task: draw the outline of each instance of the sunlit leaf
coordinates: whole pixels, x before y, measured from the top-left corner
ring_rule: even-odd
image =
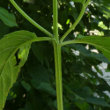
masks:
[[[4,38],[0,40],[0,110],[2,110],[4,106],[6,99],[7,96],[10,89],[15,82],[16,80],[21,67],[23,66],[27,59],[29,52],[30,46],[33,40],[36,39],[36,35],[30,32],[26,31],[16,31],[18,32],[14,32],[10,34],[7,34]]]

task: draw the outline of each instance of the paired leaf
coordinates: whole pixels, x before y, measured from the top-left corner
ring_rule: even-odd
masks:
[[[10,13],[5,9],[1,7],[0,8],[0,20],[2,20],[4,24],[10,27],[12,27],[17,26],[16,19],[14,15],[15,14]]]
[[[68,41],[64,43],[64,45],[68,44],[77,43],[89,44],[94,46],[101,51],[102,51],[102,52],[109,61],[110,61],[110,37],[106,37],[96,36],[89,36],[85,37],[71,41]]]
[[[21,67],[23,66],[26,61],[28,56],[31,43],[36,39],[36,35],[30,32],[26,31],[16,31],[18,32],[14,32],[10,34],[7,34],[4,38],[0,40],[0,110],[2,110],[4,107],[4,103],[5,105],[6,98],[10,89],[16,80]]]
[[[94,52],[92,52],[89,50],[87,50],[85,46],[79,44],[77,45],[72,45],[72,47],[76,50],[80,51],[81,56],[83,56],[87,58],[91,58],[91,59],[95,60],[95,59],[100,61],[103,62],[110,63],[105,57],[103,54],[99,53],[98,54]]]
[[[95,36],[91,37],[86,37],[82,39],[80,39],[82,43],[86,43],[94,46],[98,49],[102,51],[102,52],[109,61],[110,59],[110,37],[102,37]]]

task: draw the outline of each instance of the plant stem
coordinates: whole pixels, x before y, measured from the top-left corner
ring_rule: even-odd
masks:
[[[32,41],[34,42],[36,42],[41,41],[39,42],[44,41],[52,41],[53,39],[54,38],[46,37],[35,37],[37,38]]]
[[[79,43],[84,43],[84,41],[78,40],[71,40],[67,41],[62,42],[61,46],[62,45],[63,46],[72,44]],[[87,43],[87,42],[86,41],[86,43]]]
[[[55,69],[56,81],[56,85],[57,99],[57,109],[59,110],[63,110],[63,96],[62,83],[62,70],[61,57],[61,45],[55,42],[54,43],[54,51],[55,65]]]
[[[53,37],[53,35],[44,28],[37,23],[30,17],[18,6],[14,0],[10,0],[10,1],[12,4],[22,16],[26,19],[33,25],[43,32],[50,37]]]
[[[57,42],[58,41],[59,43],[58,30],[58,5],[57,0],[53,0],[53,26],[54,36]]]
[[[54,39],[53,44],[54,48],[54,52],[55,66],[55,70],[56,82],[56,86],[57,100],[57,109],[59,110],[63,110],[63,98],[62,83],[62,72],[61,57],[61,44],[59,43],[58,28],[58,1],[57,0],[53,0],[53,25]]]
[[[73,25],[72,24],[71,28],[69,28],[67,32],[61,37],[60,41],[63,42],[63,41],[71,31],[75,29],[75,28],[78,24],[82,18],[84,14],[85,10],[88,5],[90,1],[91,0],[86,0],[88,1],[84,4],[83,5],[80,13],[77,19]]]

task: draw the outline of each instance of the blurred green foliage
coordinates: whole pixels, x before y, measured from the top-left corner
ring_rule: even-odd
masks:
[[[62,61],[63,71],[63,79],[64,101],[64,110],[110,110],[110,84],[103,78],[103,74],[102,70],[97,66],[104,62],[108,64],[107,72],[110,70],[109,61],[100,53],[93,52],[94,47],[86,45],[73,44],[75,45],[69,45],[62,48],[63,52],[62,53],[63,57]],[[19,75],[19,77],[17,81],[11,90],[8,96],[6,105],[4,110],[56,110],[56,98],[54,68],[53,47],[47,41],[42,43],[35,43],[33,44],[30,52],[28,61],[27,61]],[[93,0],[87,8],[83,18],[75,30],[68,35],[67,39],[73,39],[79,35],[99,35],[110,36],[110,0]],[[8,0],[0,0],[0,39],[6,34],[12,32],[16,30],[27,30],[35,33],[39,36],[44,36],[44,34],[38,30],[22,17],[9,2]],[[17,2],[22,9],[28,14],[37,22],[51,32],[52,32],[52,0],[39,0],[41,1],[33,0],[35,1],[27,0],[19,0]],[[59,30],[60,36],[69,28],[76,19],[81,9],[82,4],[79,2],[72,2],[76,0],[58,0],[59,14]],[[8,21],[4,25],[4,20]],[[16,22],[15,20],[16,17]]]

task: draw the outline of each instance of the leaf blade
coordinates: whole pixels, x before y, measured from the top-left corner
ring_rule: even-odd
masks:
[[[79,43],[92,45],[96,47],[97,49],[101,50],[105,57],[110,61],[110,55],[109,57],[110,53],[110,37],[95,36],[94,36],[88,36],[78,39],[70,41],[67,41],[62,44],[63,45],[65,45],[75,43]]]
[[[15,18],[14,14],[10,13],[5,9],[1,7],[0,8],[0,20],[2,20],[4,24],[10,27],[18,26],[16,22],[16,18]]]
[[[16,80],[21,67],[23,66],[27,59],[29,53],[31,42],[32,44],[33,40],[36,40],[36,35],[33,33],[26,31],[16,31],[18,32],[14,32],[10,34],[7,34],[4,38],[0,40],[0,63],[1,61],[0,66],[0,100],[1,98],[0,103],[0,110],[1,110],[5,107],[4,106],[6,99],[7,96],[9,91],[13,84]],[[19,60],[21,61],[16,61]]]

